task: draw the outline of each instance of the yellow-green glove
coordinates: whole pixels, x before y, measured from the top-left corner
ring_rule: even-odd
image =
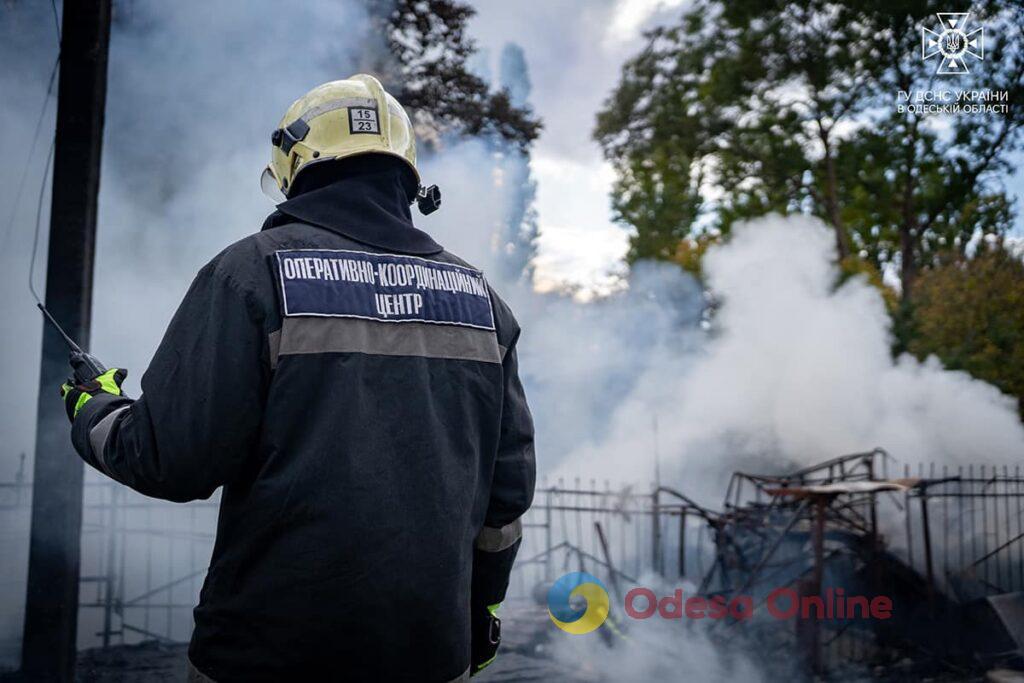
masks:
[[[127,375],[127,370],[119,368],[112,368],[85,384],[74,384],[74,380],[69,378],[60,388],[61,395],[65,402],[66,411],[69,419],[73,422],[79,411],[92,397],[102,393],[118,396],[122,395],[121,387]]]
[[[485,610],[473,609],[471,616],[472,645],[471,662],[471,677],[476,675],[492,663],[496,658],[501,638],[500,630],[501,622],[496,614],[502,603],[498,604],[488,605]]]

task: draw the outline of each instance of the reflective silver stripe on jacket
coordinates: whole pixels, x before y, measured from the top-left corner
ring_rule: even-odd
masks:
[[[504,353],[493,331],[454,325],[436,324],[412,321],[397,323],[366,320],[356,318],[297,316],[284,318],[281,330],[271,333],[268,340],[271,367],[276,367],[280,357],[288,355],[343,352],[465,360],[501,364]]]
[[[89,440],[92,451],[97,462],[103,471],[110,475],[109,470],[104,459],[104,451],[106,442],[113,427],[121,414],[131,406],[126,404],[112,411],[100,420],[89,432]]]
[[[520,518],[513,522],[500,528],[496,528],[484,526],[476,537],[475,548],[487,552],[500,552],[510,547],[522,537],[522,523]]]

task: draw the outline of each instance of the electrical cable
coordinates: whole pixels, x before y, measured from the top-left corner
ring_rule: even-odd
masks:
[[[40,231],[41,223],[41,215],[43,200],[47,184],[46,179],[48,175],[53,158],[55,147],[55,137],[51,144],[43,172],[43,181],[40,186],[40,190],[38,196],[35,229],[30,260],[30,265],[28,279],[29,290],[37,303],[42,304],[41,298],[36,291],[33,283]]]
[[[62,38],[58,11],[56,7],[56,0],[51,0],[51,7],[55,23],[58,51],[49,79],[46,93],[40,113],[37,120],[27,160],[21,176],[12,206],[11,214],[5,229],[3,244],[7,244],[23,191],[29,168],[38,139],[42,124],[52,91],[60,61],[60,45]],[[43,181],[45,184],[45,173]]]
[[[29,164],[32,158],[52,92],[61,58],[61,34],[60,21],[55,0],[51,0],[51,7],[54,19],[57,38],[58,52],[50,76],[42,108],[38,117],[29,155],[15,199],[14,205],[4,238],[5,245],[16,214]],[[34,275],[41,229],[41,222],[42,204],[55,150],[56,136],[55,129],[44,167],[37,202],[37,207],[28,276],[28,289],[37,303],[42,307],[43,303],[34,285]]]
[[[61,40],[61,33],[60,22],[57,9],[55,0],[51,0],[51,6],[54,18],[58,42],[58,47]]]
[[[32,141],[29,150],[28,158],[25,164],[12,205],[11,213],[7,222],[4,235],[4,245],[6,246],[14,222],[17,215],[17,211],[30,167],[31,162],[38,140],[44,118],[48,107],[60,60],[59,53],[51,71],[48,85],[41,110],[38,116]],[[45,184],[45,175],[43,180]]]

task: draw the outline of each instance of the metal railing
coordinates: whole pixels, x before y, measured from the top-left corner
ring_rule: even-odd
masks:
[[[524,537],[510,585],[510,598],[543,602],[548,586],[568,571],[588,571],[608,582],[620,601],[623,587],[655,578],[699,594],[756,594],[765,587],[785,585],[812,592],[836,579],[835,565],[904,573],[901,580],[914,582],[928,601],[966,602],[1024,589],[1024,478],[1019,467],[944,466],[891,467],[883,450],[838,458],[781,476],[736,473],[728,485],[721,513],[704,508],[676,489],[656,485],[616,487],[591,480],[541,481],[533,506],[524,519]],[[219,497],[182,506],[146,498],[120,485],[94,477],[87,481],[83,511],[80,648],[147,641],[184,642],[191,636],[192,615],[213,546]],[[769,638],[804,646],[812,644],[819,672],[854,662],[875,662],[879,651],[871,629],[836,621],[808,635],[796,629],[768,629]],[[0,510],[7,529],[23,527],[26,554],[30,493],[27,481],[0,484]],[[848,485],[841,493],[809,494],[816,486]],[[856,487],[898,481],[899,489],[865,491]],[[889,470],[902,469],[900,480],[888,480]]]
[[[100,647],[154,640],[166,642],[187,642],[192,630],[192,615],[213,548],[219,493],[207,501],[178,504],[148,498],[114,482],[90,477],[85,486],[83,513],[79,648]],[[701,576],[711,547],[699,509],[678,492],[665,488],[644,492],[576,480],[567,486],[563,480],[549,486],[543,481],[524,520],[524,540],[510,585],[510,596],[533,599],[560,574],[578,569],[613,574],[633,582],[652,571]],[[0,512],[4,517],[4,528],[20,528],[17,538],[6,539],[15,563],[26,561],[31,483],[20,481],[0,485]],[[24,591],[22,582],[13,582],[6,590]],[[695,553],[699,539],[704,539],[704,553]]]
[[[192,633],[192,610],[212,552],[219,494],[209,500],[180,505],[148,498],[116,483],[90,476],[84,485],[80,575],[79,649],[156,640],[164,642],[186,642]],[[25,481],[0,483],[0,528],[4,529],[2,556],[16,569],[0,580],[8,604],[23,604],[12,596],[24,593],[24,567],[27,563],[30,518],[31,484]],[[6,630],[19,626],[20,615],[6,615]],[[5,633],[8,640],[16,634]]]
[[[600,485],[594,480],[586,482],[576,479],[568,483],[561,479],[550,485],[545,479],[536,492],[533,506],[524,518],[524,536],[510,584],[510,595],[538,598],[537,591],[549,587],[558,576],[571,571],[605,571],[612,581],[620,579],[636,583],[646,574],[654,573],[676,577],[703,575],[705,556],[713,549],[705,532],[708,512],[677,491],[652,485],[649,491],[639,492],[632,486],[613,488],[609,481]]]
[[[104,481],[87,484],[83,513],[80,633],[97,639],[90,644],[104,646],[153,640],[182,643],[189,639],[192,629],[192,609],[196,604],[212,551],[220,493],[210,499],[181,505],[148,498],[116,483]]]
[[[940,466],[919,464],[917,468],[904,467],[904,478],[919,482],[904,495],[906,537],[905,550],[909,563],[927,576],[929,582],[963,600],[979,599],[986,596],[1024,590],[1024,477],[1019,466]]]

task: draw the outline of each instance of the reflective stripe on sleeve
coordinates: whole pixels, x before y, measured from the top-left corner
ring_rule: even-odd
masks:
[[[95,459],[97,463],[104,472],[110,474],[104,459],[104,451],[106,442],[113,427],[121,414],[131,406],[127,404],[112,411],[98,422],[89,432],[89,442]]]
[[[500,552],[514,545],[522,536],[522,523],[520,518],[500,528],[496,528],[484,526],[476,538],[475,547],[480,550],[487,552]]]

